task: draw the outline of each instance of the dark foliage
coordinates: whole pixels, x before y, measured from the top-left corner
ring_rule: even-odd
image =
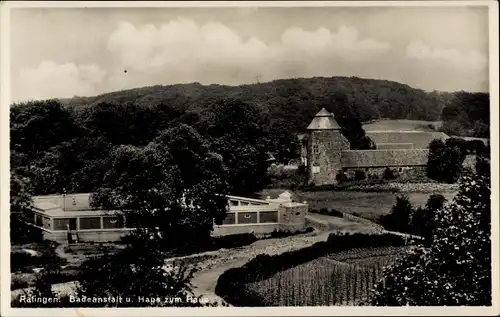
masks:
[[[395,174],[392,169],[388,168],[387,167],[384,171],[383,178],[386,180],[390,180],[395,178],[396,177]]]
[[[463,170],[462,166],[467,152],[466,146],[466,142],[460,139],[452,138],[445,143],[440,140],[435,140],[430,143],[427,167],[427,176],[432,179],[449,183],[453,183],[457,181]]]
[[[470,153],[480,155],[484,154],[486,150],[486,146],[484,142],[480,140],[469,140],[468,142],[467,140],[466,146],[467,152]]]
[[[341,212],[335,209],[331,209],[329,210],[326,208],[322,208],[319,210],[314,209],[310,210],[311,213],[315,213],[332,216],[342,218],[344,217],[344,214]]]
[[[11,268],[11,272],[18,272],[31,273],[33,268],[41,268],[53,266],[58,266],[66,264],[67,260],[59,257],[55,254],[54,247],[46,247],[43,252],[38,256],[34,256],[30,254],[23,252],[11,252],[11,257],[10,262]],[[45,245],[49,242],[44,241]]]
[[[347,177],[343,171],[339,171],[337,175],[336,174],[336,179],[338,183],[344,183],[347,179]]]
[[[490,112],[490,102],[488,93],[470,93],[461,91],[454,94],[442,111],[442,116],[443,124],[441,128],[442,131],[449,135],[466,136],[471,136],[485,138],[489,138]]]
[[[379,219],[380,224],[387,230],[391,231],[395,231],[407,233],[411,231],[410,228],[411,228],[410,224],[411,216],[413,213],[413,208],[407,196],[404,195],[396,197],[396,204],[392,208],[390,213],[386,215],[382,215]]]
[[[356,170],[355,173],[355,180],[357,181],[361,181],[366,179],[366,173],[364,171]]]
[[[380,306],[492,306],[491,213],[491,178],[488,157],[478,157],[483,167],[475,172],[467,171],[461,177],[459,183],[459,192],[451,202],[446,204],[435,212],[432,242],[428,245],[418,244],[411,246],[410,251],[394,265],[386,269],[382,281],[376,285],[371,300],[371,305]],[[441,198],[432,199],[432,209],[440,204]]]
[[[435,232],[436,224],[435,218],[436,212],[442,208],[447,200],[441,194],[435,194],[430,196],[423,208],[421,207],[417,208],[414,213],[411,220],[411,233],[421,237],[423,245],[429,246],[432,242],[433,236]]]
[[[328,254],[358,248],[364,248],[388,246],[401,246],[405,244],[404,238],[392,234],[372,235],[356,233],[352,235],[347,234],[343,235],[335,234],[330,234],[326,242],[319,242],[309,247],[273,256],[261,254],[248,262],[244,266],[227,270],[219,277],[215,290],[216,294],[232,305],[239,306],[254,307],[263,305],[263,300],[254,294],[247,291],[245,284],[260,281],[270,277],[279,272],[299,265]]]

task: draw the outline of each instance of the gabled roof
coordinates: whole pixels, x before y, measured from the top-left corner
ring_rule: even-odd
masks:
[[[333,114],[329,112],[324,108],[322,108],[315,116],[308,127],[307,126],[307,130],[340,130],[341,128],[336,121]]]
[[[376,167],[387,167],[410,166],[423,166],[427,165],[429,149],[395,149],[393,150],[350,150],[341,152],[341,158],[342,166],[346,168],[365,167],[365,168]]]

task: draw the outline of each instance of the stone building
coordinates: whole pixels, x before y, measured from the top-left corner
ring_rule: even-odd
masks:
[[[373,131],[365,133],[376,143],[377,150],[351,150],[349,141],[341,134],[341,128],[336,121],[333,114],[323,108],[316,115],[307,128],[307,133],[299,137],[302,145],[301,152],[301,161],[307,166],[308,184],[323,185],[337,184],[341,179],[353,177],[356,171],[361,171],[375,177],[381,177],[387,168],[400,173],[415,169],[423,169],[427,165],[428,153],[427,145],[434,139],[444,140],[449,137],[440,132],[398,131]]]

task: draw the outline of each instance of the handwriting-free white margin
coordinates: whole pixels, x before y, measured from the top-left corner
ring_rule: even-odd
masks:
[[[250,1],[191,1],[184,2],[136,1],[132,2],[112,1],[85,1],[77,2],[63,1],[59,2],[41,1],[1,1],[0,6],[0,56],[1,60],[0,67],[0,180],[0,246],[1,272],[0,276],[1,290],[0,294],[1,306],[0,316],[137,316],[141,315],[152,316],[330,316],[335,315],[354,316],[377,315],[432,315],[436,316],[477,315],[500,315],[499,278],[499,225],[500,224],[498,195],[499,187],[499,103],[498,59],[499,55],[498,38],[498,3],[494,1],[333,1],[268,1],[264,2]],[[215,307],[211,308],[131,308],[109,309],[72,308],[64,309],[30,308],[18,309],[10,308],[10,280],[9,201],[9,119],[10,96],[10,9],[18,8],[42,7],[46,8],[101,7],[257,7],[283,7],[306,6],[310,7],[333,6],[387,6],[391,7],[410,6],[416,7],[423,6],[489,6],[489,74],[491,119],[492,191],[492,285],[493,307],[396,307],[392,308],[378,307],[288,307],[254,308]]]

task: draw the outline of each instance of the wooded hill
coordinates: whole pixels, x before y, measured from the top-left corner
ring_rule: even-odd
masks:
[[[283,79],[270,82],[236,86],[214,85],[202,85],[198,83],[163,86],[153,86],[119,91],[92,97],[78,97],[60,100],[66,105],[78,108],[102,102],[113,103],[131,103],[141,106],[161,105],[180,112],[201,110],[206,100],[217,98],[232,98],[259,105],[264,110],[274,116],[283,117],[292,121],[299,130],[305,128],[316,111],[323,107],[332,112],[337,116],[353,115],[362,122],[382,118],[425,120],[439,120],[443,109],[453,98],[453,94],[436,92],[430,93],[400,83],[383,80],[365,79],[354,77],[333,77],[329,78],[315,77],[313,78]]]
[[[323,107],[334,113],[353,149],[371,149],[375,145],[365,135],[360,122],[383,118],[390,119],[437,120],[444,119],[443,131],[451,135],[487,136],[489,129],[489,95],[484,93],[454,93],[426,92],[400,83],[380,80],[341,77],[321,78],[278,79],[272,82],[235,86],[211,85],[205,86],[197,83],[147,87],[114,92],[92,97],[78,97],[57,100],[35,101],[12,105],[10,114],[11,130],[11,168],[21,171],[32,180],[37,194],[59,193],[64,188],[76,192],[94,191],[99,184],[103,174],[110,168],[107,161],[112,150],[122,145],[143,147],[151,143],[164,131],[184,124],[192,127],[207,144],[209,150],[223,156],[225,165],[232,173],[229,181],[233,193],[247,194],[259,190],[265,183],[267,159],[271,153],[280,163],[299,157],[297,134],[304,132],[314,115]],[[242,184],[242,178],[255,184]],[[174,135],[176,130],[168,132]]]

